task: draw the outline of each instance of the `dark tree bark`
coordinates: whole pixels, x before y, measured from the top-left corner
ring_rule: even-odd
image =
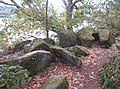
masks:
[[[49,37],[49,33],[48,20],[48,0],[46,0],[46,28],[47,36],[47,40]]]
[[[68,20],[72,18],[73,6],[71,6],[72,4],[72,0],[69,0],[68,3],[68,5],[66,7],[66,19]]]
[[[16,6],[18,8],[22,8],[15,2],[17,1],[12,0],[10,1],[14,4],[11,4],[2,0],[0,0],[0,3],[2,3],[6,5],[12,6]]]

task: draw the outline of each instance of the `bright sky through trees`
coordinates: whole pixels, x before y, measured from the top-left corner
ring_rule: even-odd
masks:
[[[58,9],[60,13],[62,10],[63,12],[64,6],[62,2],[62,0],[49,0],[49,5],[53,5],[57,11]],[[100,1],[105,1],[103,0],[92,0],[92,2],[97,3]],[[3,0],[3,1],[11,3],[11,0]],[[22,0],[14,0],[19,4],[21,1]],[[5,5],[0,3],[0,6],[5,6]],[[8,4],[7,6],[9,6]]]
[[[61,8],[62,4],[63,6],[62,0],[49,0],[49,5],[53,4],[53,6],[57,9]],[[8,2],[11,3],[11,1],[9,0],[2,0],[4,1],[8,3]],[[21,0],[14,0],[18,3],[20,3]],[[0,3],[0,6],[5,6],[5,5]],[[7,6],[8,6],[8,5],[7,4]]]

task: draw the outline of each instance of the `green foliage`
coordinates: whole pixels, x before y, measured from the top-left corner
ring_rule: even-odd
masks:
[[[77,25],[78,23],[83,24],[84,24],[84,21],[88,22],[88,26],[91,21],[91,15],[94,9],[95,11],[96,7],[94,5],[87,3],[89,2],[84,2],[84,4],[80,5],[82,4],[78,5],[78,9],[75,10],[73,15],[73,19],[71,21],[73,25]]]
[[[84,21],[88,21],[89,23],[90,19],[89,21],[90,15],[93,9],[95,9],[95,7],[94,6],[89,4],[86,2],[83,3],[85,4],[79,4],[77,5],[77,9],[74,9],[72,13],[73,15],[74,16],[70,19],[69,20],[68,22],[66,19],[66,12],[65,11],[58,13],[57,12],[53,7],[51,9],[50,7],[49,14],[49,25],[50,27],[54,26],[56,29],[56,30],[60,29],[61,30],[66,28],[64,27],[71,26],[75,26],[76,27],[81,26],[81,23],[83,26],[84,22]]]
[[[95,24],[92,24],[98,28],[106,27],[107,28],[111,28],[112,26],[112,29],[115,28],[119,29],[120,27],[119,22],[120,24],[120,17],[119,19],[120,13],[120,7],[119,9],[120,5],[120,0],[105,0],[105,1],[100,3],[99,1],[99,6],[98,4],[97,9],[94,9],[94,10],[91,16],[92,16],[92,20],[94,21],[91,21]]]
[[[99,79],[101,84],[101,88],[104,89],[119,89],[120,87],[120,55],[116,56],[114,56],[112,62],[111,60],[108,64],[107,62],[105,65],[104,64],[101,70],[99,75]]]
[[[17,89],[15,88],[17,84],[21,83],[25,83],[27,78],[28,78],[29,74],[29,72],[27,70],[20,66],[19,65],[15,66],[11,66],[4,64],[2,65],[0,65],[0,88],[3,88],[7,89],[5,88],[10,89]]]
[[[113,27],[116,27],[120,29],[120,24],[119,26],[120,20],[120,0],[115,0],[111,3],[110,7],[111,6],[110,10],[111,16],[111,23]]]
[[[0,39],[3,38],[8,38],[8,36],[13,36],[10,38],[14,39],[12,37],[16,38],[15,37],[15,35],[19,36],[21,33],[27,35],[31,34],[30,33],[29,31],[31,30],[33,31],[32,33],[34,33],[34,30],[39,28],[40,29],[45,29],[45,26],[42,24],[44,24],[45,12],[45,6],[44,4],[45,0],[21,0],[21,8],[17,8],[12,11],[12,12],[14,16],[3,20],[4,25],[2,30],[2,34],[4,32],[5,34],[4,35],[0,35]]]
[[[49,23],[49,27],[53,27],[61,29],[64,29],[64,24],[65,26],[66,22],[65,12],[57,13],[57,11],[52,7],[49,8],[49,14],[48,12],[49,18],[48,17]]]

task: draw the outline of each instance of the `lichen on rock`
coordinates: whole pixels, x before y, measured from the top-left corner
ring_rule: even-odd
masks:
[[[63,30],[61,31],[60,31],[58,35],[59,36],[58,40],[59,38],[60,46],[62,47],[66,47],[75,46],[76,45],[76,41],[77,37],[75,33],[71,30]]]
[[[27,52],[31,52],[37,50],[43,50],[50,51],[49,45],[41,39],[34,39],[28,47],[26,47],[25,51]]]
[[[63,76],[51,76],[43,85],[41,89],[69,89],[69,84],[67,80],[67,77]]]
[[[90,53],[88,50],[77,45],[78,46],[74,46],[65,48],[67,50],[71,52],[76,56],[78,56],[78,57],[82,55],[85,56],[89,55]]]
[[[94,39],[95,39],[92,35],[94,32],[92,28],[85,27],[87,28],[84,28],[78,31],[77,36],[77,40],[78,44],[83,46],[90,47],[92,46]]]
[[[35,51],[28,53],[21,57],[18,57],[17,59],[5,61],[4,62],[0,62],[0,64],[16,65],[20,65],[21,66],[29,71],[31,75],[33,75],[41,71],[46,67],[49,66],[52,60],[52,54],[50,52],[42,50],[38,50],[36,51]]]
[[[99,38],[99,43],[101,47],[105,48],[109,48],[114,42],[115,44],[115,36],[109,31],[111,30],[107,30],[103,29],[102,30],[98,30],[99,36],[100,40]]]
[[[72,53],[60,47],[54,46],[51,47],[51,48],[56,55],[57,57],[61,57],[62,59],[60,60],[64,60],[63,59],[72,64],[78,67],[81,67],[82,63],[82,60],[81,62],[80,58],[77,57]]]

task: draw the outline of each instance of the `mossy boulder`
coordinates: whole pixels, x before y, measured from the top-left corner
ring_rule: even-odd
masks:
[[[117,34],[117,36],[120,36],[120,30]]]
[[[55,41],[52,39],[50,38],[46,39],[47,38],[43,39],[47,44],[51,45],[55,45]]]
[[[50,77],[43,85],[42,88],[39,89],[69,89],[69,84],[67,80],[67,77],[63,76],[54,76]]]
[[[115,37],[120,36],[120,29],[116,28],[112,28],[112,32]]]
[[[117,43],[116,46],[119,51],[120,51],[120,43]]]
[[[100,46],[104,48],[109,48],[114,42],[115,44],[115,36],[109,31],[111,30],[103,30],[105,29],[101,30],[98,31],[99,35],[99,42]]]
[[[91,28],[85,27],[87,28],[84,28],[78,31],[77,36],[77,40],[78,44],[83,46],[90,47],[91,47],[95,39],[92,35],[94,32],[92,28]]]
[[[113,30],[112,28],[112,32],[115,37],[119,36],[119,30],[114,28]]]
[[[34,41],[29,40],[21,42],[15,45],[15,47],[11,49],[12,48],[8,48],[10,49],[10,52],[14,53],[15,52],[22,51],[22,50],[26,53],[31,52],[37,50],[43,50],[50,51],[49,43],[48,45],[43,39],[38,38],[36,39],[32,40]]]
[[[90,53],[88,50],[79,46],[74,46],[65,48],[67,50],[74,54],[74,55],[79,57],[80,56],[82,55],[85,56],[89,55]]]
[[[20,65],[21,66],[29,71],[31,75],[33,75],[41,71],[46,67],[49,66],[52,60],[52,54],[50,52],[42,50],[38,50],[36,51],[35,51],[28,53],[23,56],[17,58],[17,59],[5,61],[6,62],[0,62],[0,64],[16,65]]]
[[[68,47],[76,45],[76,39],[77,37],[75,33],[71,30],[63,30],[59,32],[58,37],[60,44],[61,47]]]
[[[49,46],[44,40],[40,39],[35,39],[31,42],[32,43],[28,45],[30,46],[26,47],[25,51],[27,52],[31,52],[37,50],[43,50],[50,51],[50,47]]]
[[[61,57],[67,61],[68,62],[78,67],[80,67],[82,64],[81,60],[72,53],[60,47],[54,46],[50,48],[53,50],[57,57]]]
[[[38,50],[43,50],[48,51],[52,53],[52,58],[53,60],[51,61],[56,61],[56,59],[54,53],[50,48],[50,45],[46,43],[43,39],[35,39],[28,45],[30,46],[28,46],[24,49],[25,53],[27,53]]]
[[[115,36],[112,31],[111,33],[110,30],[103,29],[97,30],[95,30],[91,28],[85,27],[87,28],[84,28],[78,31],[77,36],[77,41],[79,45],[82,45],[87,47],[91,47],[94,42],[94,41],[98,41],[101,47],[105,48],[109,48],[114,42],[115,44]]]
[[[19,43],[15,44],[15,45],[12,49],[11,45],[8,49],[9,53],[13,53],[18,52],[24,50],[27,46],[27,45],[31,43],[31,40],[26,40],[28,41],[23,41]]]

